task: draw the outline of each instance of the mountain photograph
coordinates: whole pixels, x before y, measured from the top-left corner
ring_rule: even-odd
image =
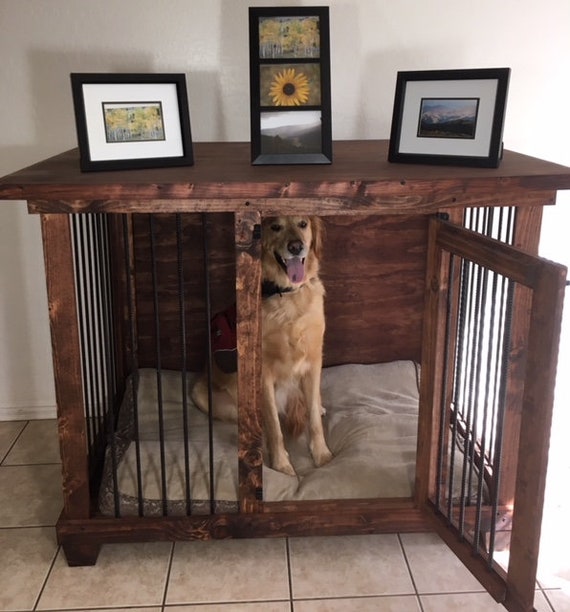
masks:
[[[275,155],[294,154],[317,154],[322,152],[321,111],[290,111],[275,113],[261,113],[261,154]]]
[[[418,128],[418,137],[429,138],[475,139],[479,102],[479,98],[451,98],[441,99],[425,98],[421,100],[420,111],[420,118]]]

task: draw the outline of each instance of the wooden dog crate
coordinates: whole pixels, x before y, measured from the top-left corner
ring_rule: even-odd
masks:
[[[56,528],[70,565],[94,564],[102,543],[240,537],[351,534],[436,530],[494,597],[510,610],[532,610],[559,335],[566,269],[537,257],[542,207],[555,203],[556,189],[570,189],[570,169],[506,150],[499,170],[387,164],[387,141],[342,141],[334,143],[334,163],[329,166],[251,167],[248,143],[197,143],[193,167],[81,174],[75,149],[1,179],[0,199],[27,200],[30,213],[41,215],[48,291],[63,476],[64,509]],[[270,500],[265,496],[268,473],[263,464],[260,400],[261,294],[260,223],[264,215],[321,215],[327,230],[321,271],[326,290],[325,367],[402,362],[417,364],[419,391],[413,484],[410,496],[339,498]],[[186,377],[208,362],[210,316],[234,301],[237,305],[239,423],[235,437],[236,501],[225,507],[217,497],[212,445],[216,426],[208,420],[209,467],[204,504],[196,506],[188,467],[194,430]],[[156,383],[159,480],[158,500],[151,508],[143,498],[140,483],[132,511],[125,511],[117,489],[125,400],[131,411],[129,439],[141,470],[141,420],[136,392],[145,370]],[[175,372],[181,384],[180,428],[186,473],[179,476],[186,491],[177,507],[171,503],[165,457],[168,453],[165,372]],[[98,502],[105,474],[110,478],[111,512],[102,512]],[[508,565],[500,567],[496,553],[506,547],[510,550]]]

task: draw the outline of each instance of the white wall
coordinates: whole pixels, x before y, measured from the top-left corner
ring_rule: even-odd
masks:
[[[333,138],[388,138],[397,70],[511,66],[512,74],[505,132],[505,147],[569,165],[570,7],[569,0],[478,0],[332,0],[325,2],[210,0],[0,0],[0,176],[77,145],[69,80],[69,72],[186,72],[188,81],[193,140],[249,140],[249,122],[247,6],[254,5],[326,4],[330,5],[332,54]],[[45,293],[38,218],[27,215],[24,202],[0,202],[0,419],[53,415],[54,398]],[[542,251],[549,257],[570,264],[567,230],[570,225],[570,195],[559,195],[559,206],[547,211]],[[569,371],[569,331],[566,323],[561,369]]]

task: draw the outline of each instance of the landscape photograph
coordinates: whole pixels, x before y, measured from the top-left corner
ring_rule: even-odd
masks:
[[[261,153],[265,155],[306,154],[318,154],[322,152],[322,136],[321,111],[298,111],[271,112],[261,112]]]
[[[108,143],[119,142],[129,142],[160,141],[165,139],[165,134],[161,102],[119,103],[115,102],[111,103],[103,102],[103,110],[106,139]]]
[[[320,58],[320,39],[319,16],[278,16],[276,17],[263,17],[259,19],[259,55],[261,59],[306,58]]]
[[[421,138],[441,138],[474,139],[476,132],[479,98],[422,98],[420,106],[420,115],[417,136]]]

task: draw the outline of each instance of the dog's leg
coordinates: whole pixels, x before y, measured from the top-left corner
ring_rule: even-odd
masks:
[[[285,448],[279,417],[279,412],[276,400],[273,380],[264,378],[263,385],[263,392],[264,428],[266,439],[266,443],[270,457],[270,464],[273,469],[292,476],[296,476],[295,471],[290,461],[288,453]]]
[[[212,414],[217,420],[237,422],[237,387],[227,375],[226,386],[220,387],[214,380],[212,383]],[[207,415],[209,410],[209,403],[208,380],[206,374],[202,374],[193,387],[191,393],[191,397],[196,406]]]
[[[322,422],[322,415],[324,411],[321,400],[320,391],[321,367],[314,365],[302,379],[302,385],[309,417],[309,425],[310,449],[315,465],[319,467],[329,462],[333,456],[325,440]]]

